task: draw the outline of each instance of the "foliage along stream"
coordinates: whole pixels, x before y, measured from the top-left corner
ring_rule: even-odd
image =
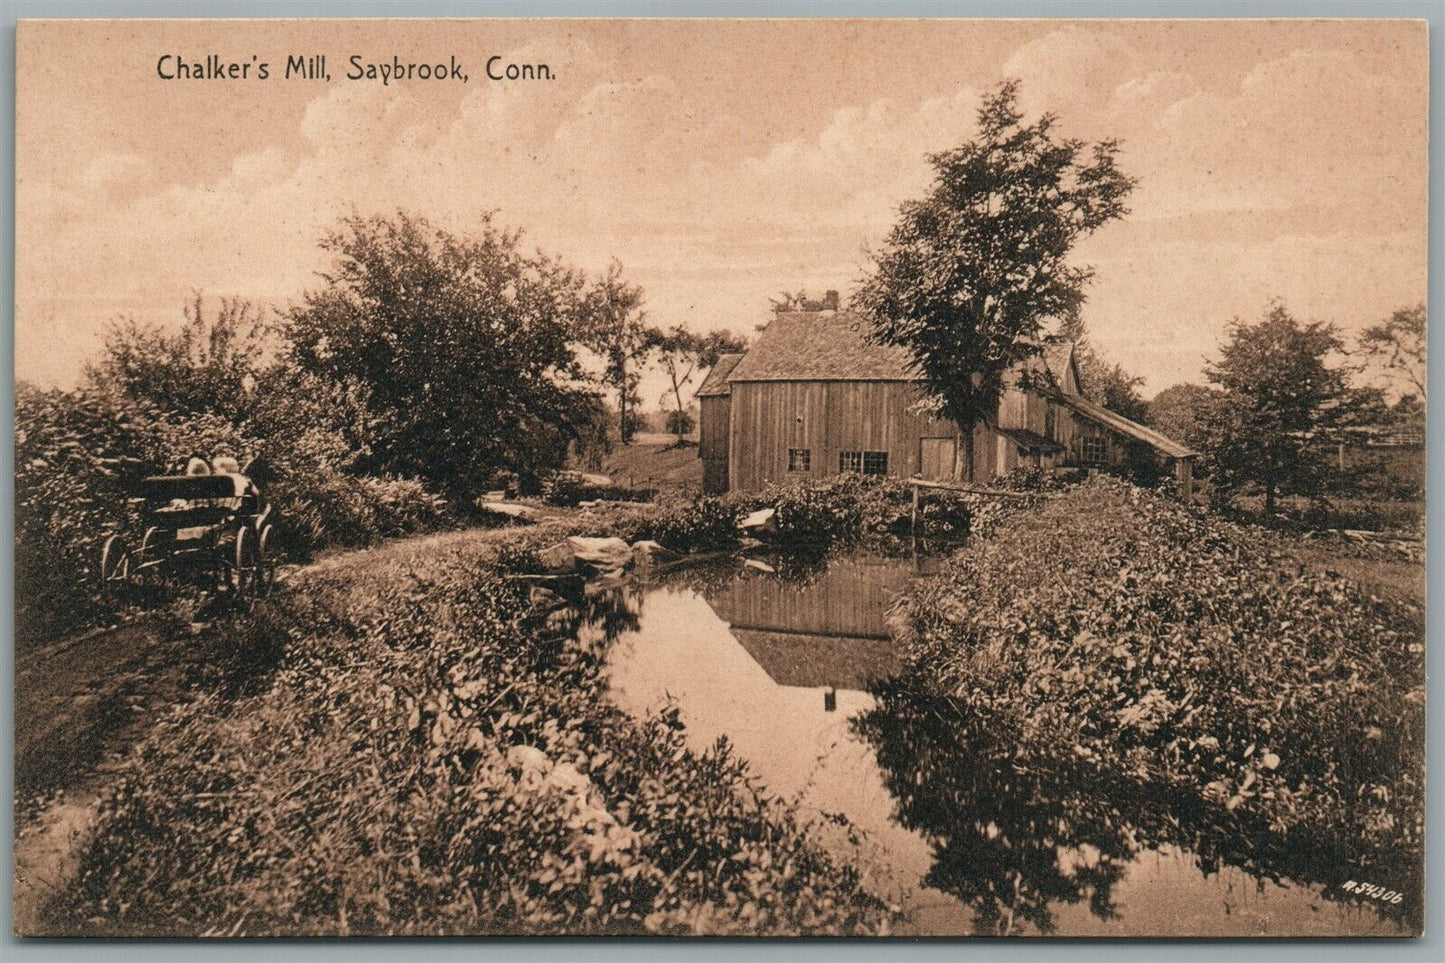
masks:
[[[912,578],[937,569],[941,558],[893,546],[836,552],[823,558],[756,556],[752,562],[731,558],[641,575],[587,596],[585,603],[559,614],[565,629],[608,646],[611,697],[635,715],[675,703],[691,743],[701,750],[724,738],[769,792],[795,803],[804,819],[813,818],[824,843],[859,862],[870,885],[904,910],[904,934],[1120,936],[1405,935],[1398,913],[1320,886],[1295,883],[1268,840],[1224,838],[1198,818],[1062,773],[1019,770],[1006,750],[944,700],[926,698],[904,676],[888,629],[888,605]]]

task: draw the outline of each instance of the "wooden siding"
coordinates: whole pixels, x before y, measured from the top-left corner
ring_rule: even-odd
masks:
[[[699,399],[699,455],[703,463],[703,491],[707,494],[719,494],[728,491],[729,414],[730,398],[725,395],[703,397]]]
[[[920,469],[920,442],[923,437],[958,437],[957,428],[948,421],[915,415],[908,410],[918,397],[915,387],[907,382],[859,381],[775,381],[731,383],[730,444],[728,454],[730,486],[733,490],[756,490],[770,483],[786,483],[837,475],[840,451],[887,451],[889,475],[900,477],[915,475]],[[788,472],[789,449],[809,449],[811,463],[809,472]],[[961,440],[957,446],[961,457],[964,450]]]
[[[699,457],[705,460],[714,459],[726,459],[728,455],[729,401],[728,395],[708,396],[699,399],[700,410],[699,425]]]
[[[803,587],[774,578],[758,577],[736,579],[721,590],[707,594],[708,602],[717,615],[738,629],[850,638],[887,639],[886,611],[892,598],[915,573],[895,560],[863,558],[836,561],[815,581]]]

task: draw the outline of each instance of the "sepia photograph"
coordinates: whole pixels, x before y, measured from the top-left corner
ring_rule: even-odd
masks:
[[[15,33],[13,932],[31,938],[522,937],[1397,938],[1422,936],[1425,921],[1426,467],[1429,46],[1423,19],[533,19],[21,19]]]

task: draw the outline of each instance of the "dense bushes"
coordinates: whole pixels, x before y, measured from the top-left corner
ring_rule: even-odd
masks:
[[[110,614],[99,600],[96,571],[103,541],[115,531],[138,534],[138,508],[128,502],[145,476],[180,471],[189,455],[231,455],[244,462],[259,455],[273,481],[265,487],[276,510],[282,545],[295,558],[330,545],[358,545],[434,527],[452,518],[446,503],[413,480],[359,476],[348,473],[350,444],[318,420],[293,417],[289,423],[262,408],[238,425],[218,415],[168,412],[144,400],[93,388],[74,391],[38,390],[21,385],[16,398],[16,498],[17,640],[22,646],[34,644]],[[301,399],[276,396],[270,402],[277,407],[304,408]]]
[[[1271,535],[1221,522],[1112,479],[1099,477],[1033,512],[1014,516],[990,539],[963,553],[945,576],[925,584],[905,604],[911,663],[932,697],[946,696],[965,725],[988,733],[1018,772],[1071,771],[1157,806],[1159,818],[1177,822],[1190,812],[1256,847],[1255,859],[1287,859],[1292,876],[1328,881],[1366,871],[1400,882],[1419,864],[1423,811],[1423,612],[1413,603],[1374,598],[1340,577],[1308,570],[1279,553]]]
[[[599,647],[541,629],[473,544],[442,541],[380,549],[363,563],[323,566],[274,603],[266,626],[289,626],[286,655],[263,691],[227,698],[206,696],[173,712],[122,767],[119,787],[104,803],[68,910],[94,933],[146,934],[697,933],[877,933],[888,921],[881,904],[860,888],[856,871],[823,855],[784,807],[758,794],[725,744],[700,754],[686,748],[674,710],[636,722],[604,698]]]
[[[738,521],[742,513],[734,500],[705,496],[688,503],[666,506],[642,524],[637,533],[638,538],[653,540],[674,551],[687,552],[721,551],[734,547],[739,543]]]
[[[585,501],[607,501],[650,502],[658,495],[655,489],[637,489],[619,485],[590,483],[582,473],[569,470],[556,472],[544,479],[541,486],[543,499],[549,504],[566,507],[574,507]]]

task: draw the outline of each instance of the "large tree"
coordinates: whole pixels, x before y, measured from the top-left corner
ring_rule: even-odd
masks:
[[[583,375],[574,350],[584,310],[583,277],[550,257],[522,250],[520,232],[499,228],[486,216],[472,236],[456,236],[412,215],[400,213],[391,217],[348,217],[322,243],[336,258],[322,289],[307,293],[287,317],[292,357],[298,368],[336,385],[355,386],[374,417],[371,457],[359,469],[421,477],[448,491],[474,491],[501,469],[529,478],[560,464],[587,394],[578,387]]]
[[[682,393],[697,373],[711,369],[723,353],[744,351],[747,339],[731,332],[719,331],[700,334],[678,324],[664,333],[657,339],[657,350],[663,370],[669,380],[669,387],[659,400],[661,404],[673,403],[673,409],[668,416],[668,424],[680,441],[689,427]]]
[[[1182,383],[1162,390],[1148,403],[1144,422],[1169,437],[1193,449],[1203,451],[1207,448],[1209,426],[1217,420],[1220,406],[1228,403],[1228,396],[1218,388],[1188,383]]]
[[[1411,391],[1422,398],[1427,397],[1427,325],[1425,304],[1398,309],[1387,319],[1364,330],[1359,339],[1360,347],[1369,358],[1383,365],[1387,372],[1405,382],[1407,391]]]
[[[978,135],[960,147],[930,156],[936,179],[926,197],[906,204],[854,298],[854,305],[872,318],[874,339],[906,348],[927,385],[933,409],[964,427],[968,462],[972,466],[972,427],[995,411],[1004,373],[1019,361],[1038,351],[1046,320],[1077,316],[1092,271],[1067,261],[1077,241],[1127,212],[1124,202],[1135,182],[1116,167],[1117,143],[1108,139],[1092,145],[1056,134],[1053,114],[1026,125],[1017,105],[1018,82],[1009,80],[985,98],[978,114]]]
[[[1263,493],[1265,514],[1273,514],[1279,497],[1298,494],[1318,501],[1340,490],[1344,480],[1328,443],[1340,429],[1356,423],[1367,399],[1350,387],[1349,369],[1338,361],[1344,347],[1332,325],[1322,322],[1300,323],[1280,302],[1272,303],[1261,320],[1252,324],[1237,320],[1231,325],[1229,342],[1222,347],[1220,360],[1205,367],[1208,379],[1226,393],[1225,403],[1214,407],[1209,431],[1214,483],[1223,497],[1252,486]]]

